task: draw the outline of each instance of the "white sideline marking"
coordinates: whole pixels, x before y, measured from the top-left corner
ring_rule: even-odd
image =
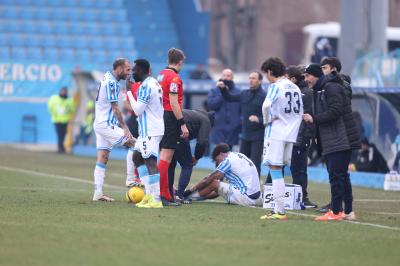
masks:
[[[400,213],[396,212],[397,213],[385,212],[373,212],[374,214],[387,215],[400,215]]]
[[[379,228],[392,230],[396,231],[400,231],[400,228],[398,227],[394,227],[377,224],[362,222],[356,221],[352,221],[342,220],[342,222],[346,222],[349,223],[362,225],[374,227]],[[304,214],[295,212],[287,212],[294,215],[296,215],[310,217],[317,217],[317,215]]]
[[[93,185],[93,182],[73,177],[64,176],[60,175],[50,174],[36,171],[20,169],[3,166],[0,166],[0,169],[4,170],[17,172],[35,175],[39,176],[43,176],[47,177],[76,182],[84,183],[88,184]],[[396,231],[400,231],[400,227],[394,227],[377,224],[361,222],[357,221],[342,221],[344,222],[361,225],[373,227],[383,229],[393,230]],[[317,215],[305,214],[296,212],[288,211],[288,213],[299,216],[310,217],[317,217]],[[120,186],[119,186],[105,184],[103,185],[110,188],[121,189],[124,187]],[[264,209],[261,207],[253,207],[259,209]]]
[[[394,227],[377,224],[363,222],[355,221],[351,221],[343,220],[340,222],[345,222],[355,224],[374,227],[384,229],[392,230],[396,231],[400,231],[400,228],[398,227]],[[307,214],[296,212],[291,211],[287,211],[287,213],[294,215],[306,217],[312,217],[314,218],[318,216],[318,215]],[[261,207],[253,207],[259,209],[268,210]],[[329,223],[328,221],[327,223]]]
[[[392,199],[355,199],[356,202],[400,202],[400,200]]]
[[[0,169],[3,170],[16,172],[41,176],[42,176],[59,179],[82,183],[89,184],[93,186],[93,181],[86,180],[74,177],[65,176],[61,175],[51,174],[35,171],[22,169],[12,168],[13,167],[0,166]],[[102,186],[116,189],[120,189],[124,187],[118,186],[106,184]]]
[[[44,191],[71,192],[79,192],[86,193],[91,190],[89,189],[83,189],[63,188],[56,188],[36,187],[24,187],[6,186],[0,186],[0,190],[7,190],[26,191]],[[118,189],[110,190],[107,192],[119,192],[124,189],[121,186],[121,189]]]

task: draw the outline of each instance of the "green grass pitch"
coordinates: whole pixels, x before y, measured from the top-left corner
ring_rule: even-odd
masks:
[[[260,208],[247,208],[229,205],[219,202],[206,202],[160,209],[139,209],[124,201],[125,163],[121,161],[110,161],[107,171],[105,191],[117,199],[114,203],[92,203],[92,175],[95,159],[22,150],[3,145],[0,149],[0,265],[141,265],[214,265],[218,266],[247,265],[400,265],[400,193],[354,187],[355,209],[360,223],[339,222],[319,223],[312,220],[316,214],[313,210],[290,212],[288,221],[263,221],[258,218],[266,212]],[[329,201],[329,186],[325,184],[309,183],[310,198],[321,205]],[[195,169],[192,183],[208,172]]]

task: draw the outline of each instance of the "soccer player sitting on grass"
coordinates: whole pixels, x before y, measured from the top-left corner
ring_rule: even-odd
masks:
[[[228,204],[235,204],[245,206],[252,206],[257,205],[260,201],[260,184],[257,169],[252,161],[243,154],[235,152],[231,152],[229,147],[227,144],[221,143],[216,146],[212,153],[212,158],[217,167],[214,171],[189,190],[185,191],[184,195],[189,199],[212,199],[221,196],[225,199]],[[226,182],[221,181],[225,178]]]

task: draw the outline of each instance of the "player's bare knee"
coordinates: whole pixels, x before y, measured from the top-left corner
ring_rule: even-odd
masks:
[[[213,190],[217,192],[219,187],[220,183],[218,180],[213,180],[210,184],[210,188],[211,186]]]
[[[97,161],[102,163],[107,164],[107,163],[109,159],[109,151],[103,150],[99,150],[98,152]]]

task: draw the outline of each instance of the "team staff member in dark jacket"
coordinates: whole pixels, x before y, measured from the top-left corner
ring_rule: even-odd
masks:
[[[342,67],[339,59],[335,57],[325,57],[321,62],[321,68],[325,76],[329,76],[336,75],[342,79],[345,96],[345,105],[343,109],[344,121],[349,142],[352,150],[357,150],[361,148],[360,135],[361,134],[359,124],[355,123],[354,120],[355,119],[354,114],[352,111],[351,103],[352,97],[351,78],[348,76],[340,73]],[[326,213],[328,210],[332,208],[331,203],[330,203],[317,210],[320,212]]]
[[[174,195],[173,190],[175,169],[177,162],[180,164],[181,168],[177,194],[178,200],[183,200],[183,193],[190,181],[193,167],[201,157],[202,158],[206,149],[209,145],[209,134],[214,121],[214,113],[209,111],[209,113],[199,110],[193,110],[183,109],[182,113],[189,132],[189,140],[181,140],[176,149],[168,171],[169,181],[169,190],[171,195]],[[193,158],[189,141],[194,139],[197,139]]]
[[[228,102],[222,95],[222,90],[229,90],[233,94],[240,94],[240,90],[235,86],[233,73],[231,69],[225,69],[222,73],[221,79],[218,81],[217,86],[209,91],[207,100],[209,111],[215,111],[215,126],[212,128],[210,138],[212,144],[227,143],[231,149],[233,145],[237,145],[239,141],[239,135],[241,130],[240,111],[240,103],[236,102]]]
[[[302,122],[298,134],[296,142],[293,147],[290,169],[293,177],[293,183],[302,186],[303,198],[303,206],[306,208],[315,208],[318,206],[311,202],[308,197],[307,187],[308,185],[307,166],[308,162],[308,153],[315,129],[315,125],[311,123]],[[286,76],[301,89],[304,113],[312,114],[313,102],[313,91],[309,88],[304,80],[303,72],[303,68],[296,66],[289,66],[286,70]]]
[[[223,89],[221,91],[224,98],[228,101],[235,101],[240,102],[241,110],[242,129],[241,138],[240,152],[249,157],[256,167],[259,175],[260,175],[261,162],[263,149],[264,135],[264,131],[265,129],[263,124],[262,109],[262,105],[266,97],[266,93],[261,86],[263,77],[261,73],[257,72],[252,72],[249,76],[250,89],[235,94]]]
[[[331,188],[331,195],[332,209],[322,216],[316,218],[317,221],[339,220],[346,219],[353,219],[355,218],[352,206],[353,199],[351,182],[349,177],[348,170],[352,152],[351,145],[345,124],[352,121],[345,121],[345,111],[347,103],[342,80],[338,75],[333,75],[323,76],[321,67],[317,64],[310,64],[305,71],[305,80],[314,93],[314,114],[303,114],[304,121],[314,123],[317,127],[317,143],[321,145],[322,155],[325,156]],[[344,215],[340,212],[343,201],[344,203]]]

